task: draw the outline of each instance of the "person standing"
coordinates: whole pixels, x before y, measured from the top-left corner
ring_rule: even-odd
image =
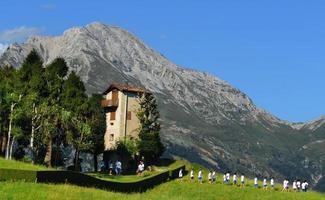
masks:
[[[114,169],[113,161],[110,160],[109,163],[109,175],[112,175],[113,173],[113,167]]]
[[[190,174],[190,180],[193,181],[194,179],[194,169],[192,167]]]
[[[223,182],[225,185],[227,180],[226,177],[226,173],[224,173],[223,178]]]
[[[301,187],[303,192],[307,192],[308,188],[308,184],[306,180],[302,183]]]
[[[208,180],[211,185],[212,182],[212,171],[209,171],[208,176]]]
[[[295,193],[297,190],[297,181],[295,179],[293,182],[292,188]]]
[[[236,187],[237,183],[237,175],[238,174],[234,173],[233,178],[233,185],[235,185]]]
[[[120,175],[122,171],[122,164],[118,159],[115,164],[116,175]]]
[[[203,174],[201,168],[198,173],[198,180],[202,185],[203,181]]]
[[[267,190],[267,179],[266,176],[263,180],[263,190]]]
[[[179,171],[179,178],[182,182],[183,175],[183,171],[182,167]]]
[[[243,173],[241,176],[241,187],[243,188],[245,185],[245,178]]]
[[[274,178],[272,177],[270,181],[270,184],[273,191],[274,188]]]
[[[212,181],[213,183],[216,182],[216,171],[213,171],[212,174]]]
[[[256,176],[254,179],[254,187],[257,188],[258,188],[258,180]]]
[[[230,182],[230,173],[229,170],[226,174],[226,181],[228,185]]]
[[[298,179],[296,184],[297,186],[297,191],[300,192],[301,190],[301,183],[299,179]]]

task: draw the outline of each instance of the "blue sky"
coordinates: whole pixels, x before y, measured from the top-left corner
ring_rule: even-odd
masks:
[[[325,71],[325,1],[319,0],[308,1],[290,0],[256,0],[192,1],[188,0],[152,1],[148,0],[68,1],[29,1],[1,0],[0,5],[0,49],[13,42],[22,42],[29,36],[34,34],[47,35],[61,35],[64,30],[74,26],[83,26],[91,22],[96,21],[119,26],[129,30],[138,36],[149,45],[177,64],[211,73],[228,82],[250,96],[256,104],[282,119],[293,121],[308,121],[319,117],[325,114],[325,95],[324,91],[325,81],[324,75]]]

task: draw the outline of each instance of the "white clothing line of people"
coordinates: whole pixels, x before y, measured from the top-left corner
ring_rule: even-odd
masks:
[[[292,184],[292,190],[295,191],[300,191],[307,192],[309,184],[306,180],[302,182],[298,179],[299,180],[294,180]],[[268,182],[273,190],[275,186],[275,182],[273,177],[268,180],[266,177],[262,180],[262,186],[263,190],[267,190],[268,188]],[[208,183],[212,183],[216,182],[217,177],[216,175],[216,171],[209,171],[207,177]],[[231,176],[230,172],[228,172],[223,174],[223,184],[231,184]],[[289,191],[290,187],[289,182],[286,178],[283,182],[283,187],[282,191]],[[204,170],[200,169],[197,174],[198,182],[202,184],[203,182],[203,171]],[[240,186],[243,187],[245,186],[245,175],[241,173],[240,178]],[[233,185],[237,185],[237,181],[238,177],[236,173],[235,172],[232,176],[232,183]],[[195,174],[193,168],[190,172],[190,179],[192,182],[195,178]],[[257,176],[254,179],[254,187],[257,188],[259,187],[258,180]],[[183,169],[179,169],[179,178],[182,179],[183,177]]]

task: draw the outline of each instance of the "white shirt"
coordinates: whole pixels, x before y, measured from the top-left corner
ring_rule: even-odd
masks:
[[[194,177],[194,171],[192,169],[190,175],[192,177]]]
[[[141,171],[144,171],[144,164],[139,164],[138,168],[140,172]]]
[[[302,182],[302,186],[301,184],[303,191],[306,187],[306,186],[305,182],[303,184]]]
[[[235,175],[233,175],[233,181],[236,181],[237,180],[237,176]]]
[[[293,183],[293,187],[292,185],[293,189],[297,189],[297,185],[295,180]]]
[[[244,175],[241,175],[241,182],[244,182]]]
[[[122,167],[122,165],[120,161],[117,161],[116,164],[116,168],[117,168],[121,169]]]
[[[216,178],[216,173],[214,172],[212,172],[212,178]]]
[[[257,178],[254,178],[254,184],[257,185],[258,183],[258,182]]]
[[[271,186],[275,185],[274,184],[274,180],[273,177],[270,181]]]
[[[226,180],[230,180],[230,174],[228,172],[226,175]]]
[[[211,180],[212,179],[212,175],[210,171],[208,174],[208,179]]]
[[[263,181],[263,185],[267,185],[267,180],[265,178]]]
[[[299,181],[298,180],[296,184],[298,189],[299,188],[301,187],[301,182]]]
[[[223,175],[223,180],[226,181],[226,175]]]
[[[202,172],[201,169],[198,173],[198,178],[202,178]]]
[[[182,169],[180,169],[179,172],[179,177],[181,178],[183,176]]]

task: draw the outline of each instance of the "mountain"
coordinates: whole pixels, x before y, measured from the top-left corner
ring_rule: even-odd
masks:
[[[148,46],[133,34],[123,29],[99,23],[92,23],[84,27],[76,27],[65,31],[63,35],[54,37],[33,36],[24,44],[11,44],[0,58],[0,65],[8,64],[19,67],[28,53],[34,48],[39,52],[46,64],[50,63],[55,57],[63,57],[68,63],[70,70],[75,70],[85,83],[88,94],[102,92],[113,82],[127,82],[131,84],[141,85],[152,91],[157,97],[161,114],[162,128],[162,138],[167,147],[166,155],[176,156],[211,167],[226,170],[244,172],[251,175],[296,178],[306,178],[316,185],[318,182],[322,182],[325,174],[325,156],[323,152],[325,143],[325,118],[307,123],[292,123],[281,120],[262,109],[256,107],[250,98],[245,94],[224,81],[212,75],[179,66],[171,62],[165,57]]]

